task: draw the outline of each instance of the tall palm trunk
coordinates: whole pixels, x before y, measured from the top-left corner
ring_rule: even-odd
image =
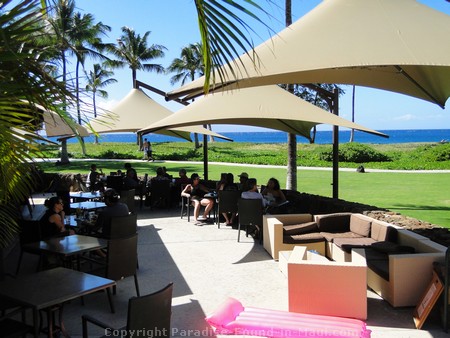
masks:
[[[69,163],[69,160],[67,148],[67,144],[66,139],[65,139],[61,141],[61,158],[60,160],[61,164],[65,164]],[[63,82],[67,89],[66,63],[65,51],[62,51],[62,55],[63,75]],[[66,98],[63,98],[64,102],[63,103],[63,108],[66,113],[67,111]]]
[[[352,92],[352,122],[356,121],[355,120],[355,85],[353,85]],[[350,140],[350,142],[353,142],[354,140],[354,134],[355,130],[353,129],[351,129]]]
[[[79,95],[79,68],[80,62],[81,61],[77,60],[76,67],[76,100],[77,110],[78,124],[82,125],[81,124],[82,121],[81,118],[80,100]],[[85,145],[84,138],[80,138],[81,142],[80,141],[82,148],[82,153],[85,157],[86,155],[86,150]]]
[[[292,190],[297,190],[297,142],[295,134],[288,134],[287,142],[288,150],[287,175],[286,188]],[[291,0],[285,0],[285,16],[286,26],[292,25],[292,5]],[[287,87],[289,92],[294,93],[294,86],[291,84]]]

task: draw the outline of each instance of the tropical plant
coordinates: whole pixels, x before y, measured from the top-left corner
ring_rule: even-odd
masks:
[[[188,81],[193,81],[196,77],[196,75],[200,76],[204,75],[203,52],[203,48],[201,43],[197,43],[193,44],[190,44],[182,49],[180,58],[175,58],[167,68],[166,72],[177,73],[169,79],[172,85],[173,85],[181,81],[181,85],[185,84],[187,80]],[[194,133],[195,149],[200,147],[199,143],[198,134]]]
[[[156,44],[148,45],[148,38],[151,32],[147,31],[142,37],[129,27],[122,27],[122,36],[117,41],[117,45],[113,45],[109,48],[110,52],[118,59],[110,62],[111,67],[121,68],[128,66],[132,71],[133,89],[135,86],[137,70],[152,71],[159,73],[164,73],[164,68],[162,65],[153,63],[144,63],[144,62],[164,57],[164,51],[166,47]]]
[[[268,27],[261,18],[254,14],[253,10],[259,11],[270,16],[265,10],[254,1],[250,0],[234,1],[236,0],[224,0],[220,1],[212,0],[194,0],[197,12],[199,27],[203,49],[203,61],[205,68],[205,73],[204,91],[208,93],[210,84],[214,83],[218,80],[214,78],[215,74],[212,70],[216,70],[220,78],[220,82],[223,82],[228,72],[235,77],[238,70],[245,72],[245,68],[241,68],[241,65],[236,62],[230,62],[244,51],[256,65],[257,55],[252,53],[254,45],[253,42],[245,33],[250,31],[254,32],[250,25],[245,22],[239,14],[244,14],[248,17]],[[222,65],[228,65],[225,67],[218,67]]]
[[[179,82],[183,85],[188,81],[192,81],[196,78],[197,74],[199,77],[204,75],[203,48],[201,43],[196,43],[194,44],[190,44],[182,49],[180,58],[175,58],[167,68],[167,72],[176,74],[170,78],[170,83],[173,85]]]
[[[99,94],[103,98],[108,98],[108,92],[102,89],[103,88],[118,81],[115,79],[110,77],[114,75],[114,72],[107,69],[105,64],[102,65],[98,64],[93,64],[93,70],[90,70],[86,75],[87,81],[86,90],[92,92],[93,105],[93,109],[94,117],[97,117],[96,100],[96,95]]]
[[[79,68],[80,64],[84,67],[86,56],[90,56],[94,58],[107,59],[106,56],[101,53],[110,44],[104,44],[99,36],[105,35],[112,29],[108,26],[100,22],[95,24],[94,23],[94,18],[92,14],[82,14],[78,12],[74,14],[73,21],[73,27],[70,32],[70,38],[73,42],[74,49],[77,62],[76,63],[76,71],[75,76],[76,84],[77,106],[77,115],[79,125],[82,122],[80,109],[79,86]]]
[[[33,158],[39,157],[41,137],[35,134],[35,130],[41,127],[43,110],[57,111],[66,121],[68,117],[60,107],[61,102],[66,101],[66,105],[73,102],[74,96],[66,88],[65,83],[54,78],[47,72],[48,68],[53,62],[49,59],[48,46],[43,46],[36,42],[44,35],[48,34],[39,5],[39,0],[23,0],[18,3],[11,0],[6,0],[0,3],[0,89],[0,231],[0,247],[5,247],[13,238],[18,229],[17,219],[18,205],[23,201],[27,199],[35,181],[34,174]]]

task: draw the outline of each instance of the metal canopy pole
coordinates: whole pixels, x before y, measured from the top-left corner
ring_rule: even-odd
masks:
[[[332,186],[333,184],[332,193],[333,198],[338,199],[339,193],[339,126],[333,126],[333,179]],[[339,108],[338,104],[339,100],[338,98],[339,96],[337,87],[335,88],[332,94],[332,101],[331,112],[338,116],[339,114]]]
[[[338,126],[333,126],[333,153],[332,157],[333,161],[332,174],[332,197],[338,200],[339,196],[339,130]],[[314,84],[303,84],[303,85],[316,91],[320,96],[326,100],[330,108],[330,112],[338,116],[339,116],[339,93],[338,88],[334,88],[333,93],[327,90]]]

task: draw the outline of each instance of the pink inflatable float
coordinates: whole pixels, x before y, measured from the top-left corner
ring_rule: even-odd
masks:
[[[239,335],[273,337],[310,337],[353,338],[357,337],[364,338],[369,338],[372,332],[366,328],[365,322],[355,319],[297,313],[249,307],[245,307],[237,300],[229,297],[217,310],[205,319],[215,330],[215,334]]]

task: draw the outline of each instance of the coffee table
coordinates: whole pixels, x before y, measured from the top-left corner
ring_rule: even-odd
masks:
[[[53,337],[53,313],[55,310],[59,312],[59,326],[64,336],[68,338],[68,334],[65,329],[62,314],[63,303],[100,290],[106,290],[108,295],[109,304],[113,313],[114,311],[111,295],[110,288],[116,285],[115,281],[70,269],[60,267],[53,269],[39,272],[0,282],[0,295],[24,305],[32,308],[33,314],[34,336],[38,337],[39,333],[38,314],[40,310],[45,310],[47,313],[48,337]]]

